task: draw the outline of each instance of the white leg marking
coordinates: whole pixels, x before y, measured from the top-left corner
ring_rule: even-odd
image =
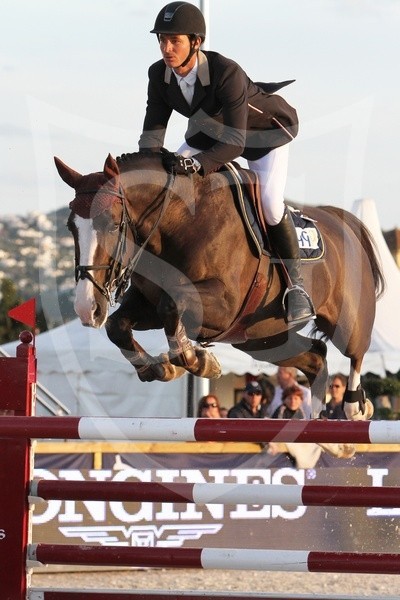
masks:
[[[345,401],[344,411],[348,420],[365,420],[366,416],[362,414],[360,407],[359,402],[349,403]],[[358,386],[361,382],[361,378],[360,373],[357,373],[351,366],[348,381],[348,386],[347,386],[350,391],[357,391]]]
[[[349,376],[348,381],[348,390],[353,391],[357,390],[358,385],[360,384],[361,380],[360,374],[354,371],[353,367],[351,367]]]

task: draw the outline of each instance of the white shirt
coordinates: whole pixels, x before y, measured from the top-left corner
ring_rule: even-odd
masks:
[[[191,105],[194,93],[194,88],[197,76],[198,64],[197,59],[194,66],[188,74],[184,77],[180,76],[173,71],[183,95],[188,104]]]

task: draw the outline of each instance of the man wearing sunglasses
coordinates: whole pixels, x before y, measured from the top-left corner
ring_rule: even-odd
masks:
[[[228,411],[228,418],[266,418],[266,405],[262,402],[263,398],[263,391],[261,385],[256,381],[250,381],[246,386],[244,390],[244,394],[241,400]]]
[[[331,399],[326,405],[324,413],[328,419],[336,419],[346,420],[347,418],[342,406],[343,397],[346,389],[347,382],[347,378],[341,373],[337,373],[331,378],[331,382],[329,388]]]

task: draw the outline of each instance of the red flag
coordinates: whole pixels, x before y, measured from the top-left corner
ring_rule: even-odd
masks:
[[[27,325],[32,328],[35,328],[36,322],[36,299],[32,298],[24,303],[8,311],[8,316],[13,319]]]

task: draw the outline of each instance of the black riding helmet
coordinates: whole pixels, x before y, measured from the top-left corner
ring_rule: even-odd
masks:
[[[194,45],[196,38],[200,37],[204,43],[206,35],[206,27],[204,18],[202,12],[195,6],[186,2],[177,1],[167,4],[159,13],[157,17],[153,29],[149,32],[157,34],[157,38],[161,34],[167,34],[188,35],[191,42],[191,49],[188,56],[180,66],[185,66],[189,61],[195,52]]]

